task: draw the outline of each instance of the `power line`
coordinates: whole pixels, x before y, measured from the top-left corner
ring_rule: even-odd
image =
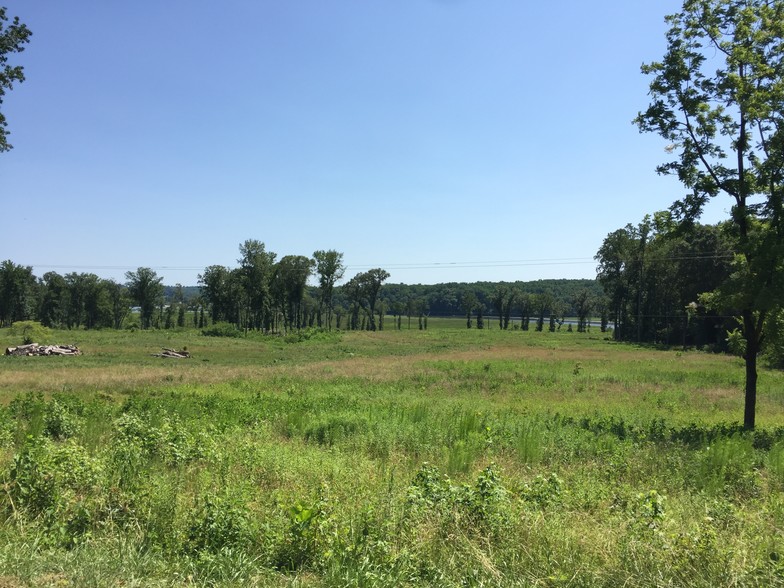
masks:
[[[576,257],[565,258],[543,258],[508,260],[474,261],[415,262],[384,264],[346,264],[346,270],[360,270],[380,267],[389,270],[442,269],[481,269],[485,268],[560,265],[599,264],[595,258]],[[135,271],[140,266],[104,265],[94,265],[78,264],[70,265],[43,263],[24,263],[20,265],[54,269]],[[648,261],[652,263],[659,261],[693,261],[717,259],[731,259],[734,254],[711,254],[705,255],[695,254],[691,255],[664,256]],[[149,266],[152,270],[161,271],[202,271],[208,266]],[[633,258],[620,258],[612,261],[627,264],[637,260]]]

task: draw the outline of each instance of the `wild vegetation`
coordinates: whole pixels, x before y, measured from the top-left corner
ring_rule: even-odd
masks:
[[[661,134],[673,158],[657,171],[676,175],[689,192],[671,208],[609,234],[598,253],[599,281],[527,285],[519,283],[382,287],[390,275],[380,267],[361,272],[339,285],[345,273],[342,254],[333,250],[280,257],[253,238],[241,243],[238,267],[208,266],[200,276],[198,294],[188,301],[182,286],[167,289],[151,267],[127,272],[124,284],[82,273],[33,275],[33,269],[7,261],[0,263],[0,347],[32,342],[74,344],[84,355],[64,357],[2,357],[0,370],[0,587],[33,586],[783,586],[784,571],[784,374],[756,363],[765,354],[779,366],[784,358],[783,270],[784,168],[782,101],[784,94],[784,3],[776,0],[684,0],[682,11],[668,17],[667,49],[662,61],[642,66],[651,79],[649,106],[635,121],[641,131]],[[31,32],[0,10],[0,94],[24,79],[21,67],[5,66],[7,55],[21,51]],[[696,224],[706,202],[723,193],[732,204],[728,220],[713,227]],[[4,119],[0,114],[0,151],[8,150]],[[161,348],[181,349],[175,360],[156,353]],[[444,308],[463,319],[437,319]]]
[[[765,370],[760,383],[760,415],[756,432],[744,432],[736,422],[743,401],[740,359],[710,353],[628,346],[598,333],[466,329],[463,320],[432,320],[429,329],[339,332],[314,329],[279,337],[208,338],[195,329],[167,331],[50,331],[50,337],[76,343],[85,354],[74,358],[2,358],[0,380],[0,512],[0,578],[7,586],[204,585],[227,586],[665,586],[780,585],[784,576],[784,445],[782,373]],[[160,347],[188,348],[191,360],[166,360],[149,356]],[[15,343],[17,335],[2,329],[0,345]]]

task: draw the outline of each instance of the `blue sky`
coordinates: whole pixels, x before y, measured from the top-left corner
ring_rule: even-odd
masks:
[[[44,271],[86,271],[121,280],[125,270],[152,266],[167,284],[193,285],[208,264],[235,266],[240,242],[254,237],[280,256],[331,248],[343,252],[349,275],[374,267],[386,267],[395,283],[595,277],[595,252],[609,232],[668,206],[684,192],[674,179],[657,177],[654,167],[668,158],[661,138],[639,134],[630,120],[647,105],[647,81],[639,65],[662,57],[666,15],[680,8],[677,1],[638,2],[566,0],[555,4],[513,0],[241,0],[106,1],[0,0],[34,31],[30,45],[13,61],[24,66],[27,80],[7,94],[3,105],[15,149],[0,156],[0,200],[3,212],[0,257]],[[717,202],[705,212],[705,223],[724,218],[729,202]]]

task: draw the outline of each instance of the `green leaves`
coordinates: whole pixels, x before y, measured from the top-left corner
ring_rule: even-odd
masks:
[[[707,200],[723,193],[735,200],[731,213],[735,251],[738,255],[732,275],[720,288],[714,300],[728,303],[721,310],[743,315],[743,337],[748,341],[745,425],[753,429],[756,398],[756,356],[760,349],[767,314],[782,303],[779,280],[784,252],[784,137],[784,2],[780,0],[685,0],[681,12],[668,16],[667,50],[663,60],[643,66],[642,72],[653,77],[650,85],[651,105],[634,120],[641,132],[656,132],[672,144],[670,150],[677,158],[658,166],[657,172],[676,175],[690,193],[673,205],[672,211],[689,224],[699,217]]]
[[[25,24],[21,23],[18,17],[14,17],[9,26],[5,7],[0,7],[0,105],[6,90],[12,89],[14,83],[21,83],[25,79],[22,66],[14,66],[8,65],[8,56],[13,53],[18,53],[22,52],[32,33]],[[7,124],[4,114],[0,113],[0,152],[8,151],[13,147],[7,141],[8,132],[6,128]]]

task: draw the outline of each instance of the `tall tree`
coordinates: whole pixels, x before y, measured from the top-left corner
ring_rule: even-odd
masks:
[[[68,285],[63,276],[55,272],[50,271],[45,273],[42,278],[41,283],[42,290],[41,295],[41,304],[39,312],[39,320],[45,326],[59,328],[66,326],[67,310],[69,303]]]
[[[123,322],[129,311],[130,303],[130,298],[127,287],[112,280],[106,280],[104,286],[108,296],[112,328],[116,329],[120,329]]]
[[[577,315],[578,322],[577,327],[577,332],[585,332],[590,318],[589,316],[594,304],[592,299],[588,290],[585,289],[578,292],[573,301],[574,308]]]
[[[384,270],[379,268],[375,268],[365,272],[359,273],[350,280],[346,285],[346,289],[351,299],[363,310],[368,314],[368,329],[374,331],[377,329],[375,317],[376,307],[380,290],[384,281],[391,275]],[[410,313],[409,315],[409,325],[410,323]]]
[[[239,327],[239,308],[241,303],[240,280],[239,272],[220,265],[211,265],[204,268],[204,273],[199,275],[199,281],[202,296],[210,307],[210,317],[213,324],[222,321],[228,321]]]
[[[11,90],[14,83],[22,83],[25,78],[22,66],[12,66],[8,64],[9,55],[13,53],[21,53],[32,34],[28,27],[15,16],[8,25],[9,20],[7,16],[5,7],[0,7],[0,106],[2,103],[6,90]],[[12,147],[7,140],[9,133],[6,129],[7,125],[6,118],[0,110],[0,152],[9,151]]]
[[[515,289],[510,287],[503,283],[499,283],[494,289],[492,297],[492,302],[493,306],[498,313],[499,329],[508,329],[508,327],[511,316],[512,307],[514,303]]]
[[[545,318],[545,317],[549,312],[552,316],[552,308],[554,301],[552,294],[549,291],[546,291],[536,294],[532,298],[532,305],[536,313],[537,318],[536,325],[536,331],[542,332]]]
[[[82,285],[83,291],[84,315],[84,323],[86,329],[95,329],[109,323],[109,303],[108,296],[105,286],[105,282],[95,274],[84,274]]]
[[[529,330],[530,319],[532,311],[532,297],[528,294],[522,291],[515,294],[515,300],[521,315],[521,328],[524,332]]]
[[[755,428],[757,385],[757,357],[762,344],[767,316],[781,305],[784,249],[784,46],[784,0],[685,0],[681,11],[668,17],[667,48],[663,60],[642,66],[642,72],[653,77],[650,86],[651,104],[635,118],[640,131],[658,133],[670,143],[668,149],[676,158],[657,167],[660,173],[676,175],[690,192],[672,207],[687,223],[698,217],[708,200],[722,194],[729,196],[732,203],[730,219],[734,231],[736,254],[734,275],[719,289],[711,301],[725,308],[736,308],[741,318],[741,329],[746,342],[744,428]]]
[[[155,271],[146,267],[140,267],[134,272],[130,271],[125,274],[129,296],[140,308],[141,329],[149,329],[151,325],[154,312],[158,303],[162,302],[164,289],[161,283],[163,278],[157,276]]]
[[[274,269],[276,253],[266,251],[264,243],[254,239],[249,239],[240,245],[239,274],[242,290],[244,294],[243,301],[246,328],[261,329],[268,325],[267,315],[270,304],[270,286]]]
[[[30,319],[34,315],[37,304],[36,295],[37,283],[31,267],[18,265],[9,260],[0,263],[0,327],[10,326],[13,322]]]
[[[629,223],[623,228],[612,232],[605,239],[595,257],[599,264],[597,271],[597,277],[610,301],[614,325],[614,338],[620,340],[625,338],[629,321],[629,302],[635,299],[632,285],[640,275],[637,252],[641,249],[637,246],[640,232]]]
[[[318,325],[322,327],[322,313],[326,312],[326,323],[328,328],[332,329],[332,321],[334,290],[336,283],[342,279],[345,272],[345,267],[343,264],[343,254],[333,250],[316,250],[313,255],[315,262],[315,270],[318,276],[319,290]]]
[[[469,330],[472,326],[472,315],[474,310],[478,304],[478,300],[475,294],[469,291],[470,292],[465,292],[461,299],[461,308],[466,318],[466,325]]]
[[[684,346],[689,338],[696,344],[716,344],[716,328],[722,321],[714,312],[702,313],[699,329],[690,319],[687,309],[698,300],[701,293],[712,291],[725,281],[730,274],[731,248],[726,234],[726,225],[714,226],[693,223],[687,231],[673,222],[669,212],[658,212],[636,227],[629,225],[608,235],[596,255],[598,276],[609,302],[608,307],[602,311],[604,328],[611,312],[615,322],[614,337],[620,340],[632,340],[670,344],[679,340]]]
[[[299,329],[303,326],[302,305],[308,281],[313,269],[314,261],[306,256],[296,255],[288,255],[281,258],[275,268],[273,282],[273,292],[284,318],[284,328],[288,330],[293,329]]]

